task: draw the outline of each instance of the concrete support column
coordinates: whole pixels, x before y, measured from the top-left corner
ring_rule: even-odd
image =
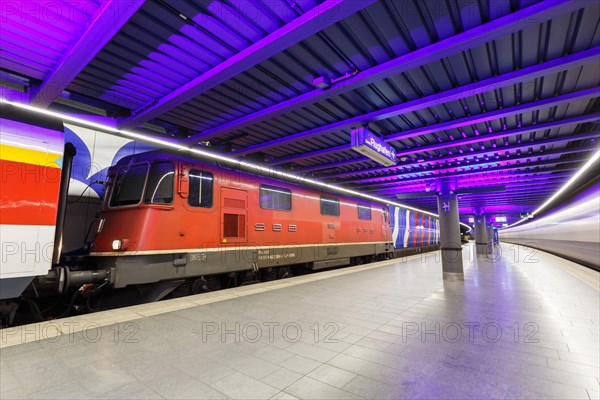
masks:
[[[461,240],[459,220],[458,203],[456,193],[450,182],[444,181],[439,184],[437,194],[438,210],[440,226],[440,237],[442,262],[443,278],[449,280],[464,280]]]
[[[488,254],[488,230],[486,222],[486,217],[482,214],[476,214],[475,217],[475,240],[476,250],[478,255],[484,255]]]
[[[488,226],[487,224],[488,232],[487,230],[488,242],[487,248],[488,250],[488,254],[489,254],[493,253],[494,245],[493,247],[494,241],[494,232],[492,223],[491,222]]]

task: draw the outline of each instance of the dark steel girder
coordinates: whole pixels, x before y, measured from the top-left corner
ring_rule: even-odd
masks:
[[[513,164],[497,167],[493,167],[484,169],[461,171],[456,171],[441,173],[434,175],[410,177],[402,180],[391,180],[380,182],[373,181],[369,182],[348,181],[344,183],[348,188],[348,184],[355,183],[361,183],[361,190],[364,190],[368,185],[374,187],[383,187],[393,185],[399,185],[418,181],[431,180],[461,176],[477,175],[491,172],[506,171],[516,171],[514,174],[527,173],[562,171],[579,168],[579,166],[573,164],[579,163],[589,158],[581,155],[579,156],[566,159],[560,159],[548,160],[530,164]],[[565,164],[571,164],[571,166],[556,168],[552,167]],[[525,171],[517,172],[522,169]]]
[[[544,181],[549,183],[552,182],[562,182],[571,175],[568,173],[558,173],[560,174],[537,176],[531,176],[526,174],[522,175],[506,175],[495,177],[491,177],[487,180],[478,183],[470,181],[468,185],[460,186],[465,188],[476,187],[483,187],[503,184],[507,188],[518,186],[532,186],[532,182],[537,182]],[[371,191],[377,190],[381,194],[387,194],[421,192],[428,188],[431,189],[431,186],[425,183],[415,185],[411,185],[411,191],[400,191],[396,188],[380,189],[371,189]],[[369,191],[367,188],[365,191]]]
[[[477,136],[465,138],[447,142],[437,143],[429,145],[401,150],[397,152],[397,157],[407,156],[436,150],[465,145],[475,144],[492,140],[504,139],[509,137],[541,131],[586,123],[596,122],[600,120],[600,113],[592,113],[564,119],[543,123],[533,125],[499,132],[487,133]]]
[[[144,4],[144,0],[106,0],[100,6],[85,29],[74,44],[64,54],[50,73],[38,87],[34,87],[30,101],[32,105],[41,108],[46,108],[61,95],[63,91],[69,84],[88,64],[137,11]]]
[[[279,146],[336,131],[362,125],[367,123],[386,119],[473,96],[494,91],[500,88],[563,71],[571,68],[598,61],[598,54],[600,47],[590,49],[515,71],[510,72],[477,82],[409,101],[337,122],[269,141],[244,148],[233,152],[232,155],[238,156]],[[392,135],[391,139],[386,141],[394,140]]]
[[[600,96],[599,89],[595,87],[569,93],[536,100],[526,103],[499,109],[454,120],[445,121],[437,124],[421,127],[395,134],[388,135],[383,138],[387,142],[391,142],[434,133],[451,129],[456,129],[471,125],[512,116],[542,109],[555,107],[564,104],[592,99]]]
[[[545,146],[581,140],[596,138],[600,136],[600,131],[596,131],[580,134],[569,134],[554,138],[528,141],[524,143],[498,147],[476,151],[453,154],[426,159],[422,162],[410,162],[388,167],[378,167],[366,169],[356,170],[333,174],[320,175],[321,178],[329,178],[334,177],[338,178],[352,176],[360,174],[387,172],[399,172],[398,169],[407,168],[422,167],[426,165],[444,162],[458,161],[474,157],[525,149],[536,146]],[[541,156],[551,154],[547,152],[539,154]],[[503,154],[501,160],[507,159]],[[306,172],[304,169],[299,171]]]
[[[133,128],[194,98],[256,65],[276,55],[282,51],[345,18],[374,3],[375,0],[348,1],[340,0],[326,0],[326,1],[249,46],[218,65],[160,99],[156,103],[135,115],[120,121],[119,128],[124,129]],[[184,141],[192,143],[195,136]]]
[[[581,3],[562,0],[548,0],[530,6],[508,15],[504,16],[409,53],[361,72],[355,76],[342,82],[327,90],[318,89],[296,97],[208,130],[188,138],[185,142],[192,143],[210,138],[241,129],[273,117],[294,111],[313,103],[324,101],[330,98],[427,64],[489,42],[507,35],[530,27],[533,20],[538,24],[548,20],[585,7],[585,3]],[[239,156],[280,144],[275,140],[271,142],[263,143],[263,147],[255,147],[250,150],[243,149],[233,155]]]
[[[429,151],[464,145],[472,144],[524,134],[555,128],[559,128],[574,125],[591,122],[595,122],[600,120],[600,113],[592,113],[560,120],[537,124],[499,132],[486,133],[481,135],[458,139],[452,141],[405,149],[397,151],[397,158],[408,155]],[[278,165],[304,159],[316,157],[341,151],[347,151],[351,149],[350,143],[336,147],[309,152],[295,156],[278,158],[269,162],[272,165]],[[339,161],[347,165],[371,160],[365,157],[360,157],[351,162],[348,160]],[[315,169],[311,166],[303,169],[299,169],[299,171],[307,172]],[[329,164],[322,164],[316,167],[328,167]],[[486,112],[478,116],[485,116]],[[458,119],[452,122],[461,121]]]
[[[464,186],[474,185],[481,186],[484,179],[489,180],[490,184],[498,184],[500,183],[507,184],[512,181],[505,179],[510,178],[515,179],[511,182],[519,182],[532,181],[537,180],[530,176],[546,176],[550,175],[555,176],[560,179],[564,180],[573,175],[572,170],[577,169],[575,166],[566,166],[568,167],[551,168],[534,171],[512,171],[508,174],[498,175],[491,175],[483,170],[479,175],[475,174],[469,176],[471,180]],[[396,183],[395,185],[389,183],[383,186],[381,184],[364,186],[362,191],[368,193],[376,193],[384,195],[389,193],[391,194],[398,193],[399,190],[406,191],[406,186],[399,189],[400,185]],[[436,179],[427,179],[422,182],[417,180],[410,182],[410,190],[416,190],[419,188],[426,188],[428,184]],[[552,171],[558,171],[555,173]]]
[[[579,153],[592,151],[597,149],[599,146],[595,145],[589,146],[567,147],[548,151],[533,153],[535,154],[525,154],[508,158],[502,158],[498,160],[481,161],[477,160],[467,165],[463,165],[443,166],[419,170],[412,172],[401,172],[395,171],[391,173],[383,175],[351,180],[354,183],[373,182],[381,180],[386,180],[386,178],[393,177],[400,178],[420,173],[444,172],[468,167],[473,168],[492,163],[515,162],[543,157],[560,156],[567,154]],[[336,176],[320,177],[321,180],[335,178]],[[529,165],[534,165],[538,162],[533,162]],[[361,173],[361,171],[356,171],[356,173]],[[342,183],[347,183],[347,181],[342,181]]]

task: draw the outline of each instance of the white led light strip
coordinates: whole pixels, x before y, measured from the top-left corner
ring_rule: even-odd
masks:
[[[201,156],[233,165],[239,169],[243,168],[247,171],[255,170],[259,174],[264,175],[275,176],[287,179],[319,186],[334,191],[339,192],[385,204],[404,208],[439,218],[437,214],[432,213],[399,203],[362,193],[349,189],[306,178],[293,174],[238,160],[211,152],[182,145],[174,142],[124,130],[119,129],[98,123],[87,121],[83,119],[47,110],[34,107],[0,98],[0,102],[12,105],[19,108],[53,117],[86,127],[95,128],[108,133],[137,140],[155,144],[165,148],[169,148]],[[472,228],[467,224],[460,222],[470,232]]]
[[[507,229],[514,226],[519,224],[533,217],[544,209],[561,194],[567,189],[584,173],[600,158],[600,151],[597,151],[576,174],[575,174],[556,192],[546,201],[532,213],[530,218],[524,218],[508,226],[500,229]]]

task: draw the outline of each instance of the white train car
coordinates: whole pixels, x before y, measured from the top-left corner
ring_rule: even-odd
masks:
[[[539,219],[535,219],[528,223],[499,231],[499,236],[501,241],[518,244],[546,251],[600,270],[600,183],[597,183],[578,196],[567,206],[562,208],[551,214]]]
[[[8,106],[3,106],[0,121],[0,160],[2,188],[0,198],[0,231],[2,254],[0,266],[0,300],[19,296],[36,276],[46,275],[52,266],[52,261],[60,191],[61,173],[63,165],[64,135],[62,122],[41,118],[28,121],[23,114]]]

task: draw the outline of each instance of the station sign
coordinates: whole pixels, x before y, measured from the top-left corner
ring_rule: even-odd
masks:
[[[496,216],[495,218],[495,222],[499,223],[500,222],[507,222],[507,218],[504,216]]]
[[[351,135],[351,143],[352,149],[384,166],[392,166],[397,164],[395,148],[385,142],[369,131],[368,127],[352,128]]]

